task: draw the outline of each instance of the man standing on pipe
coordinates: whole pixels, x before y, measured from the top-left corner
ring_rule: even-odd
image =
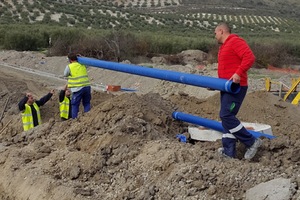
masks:
[[[81,102],[81,100],[84,108],[84,112],[86,112],[90,111],[91,105],[90,107],[91,95],[91,88],[87,72],[86,66],[79,63],[78,63],[77,59],[77,55],[74,53],[70,53],[69,52],[68,57],[70,64],[66,66],[64,73],[64,76],[68,78],[68,89],[69,87],[72,93],[71,103],[72,107],[72,117],[73,119],[77,118],[79,110],[79,106]]]
[[[251,134],[250,134],[236,117],[237,114],[241,106],[248,89],[248,81],[247,72],[251,67],[255,61],[255,56],[246,42],[236,34],[231,34],[231,30],[228,24],[221,22],[215,29],[215,38],[220,45],[218,55],[218,77],[231,80],[235,83],[240,84],[241,88],[240,92],[236,94],[229,93],[221,91],[221,101],[220,116],[224,130],[222,140],[223,148],[219,148],[218,151],[222,156],[232,158],[236,157],[236,143],[238,139],[242,143],[248,148],[243,158],[250,160],[255,156],[258,148],[262,145],[262,141],[258,137],[257,139]]]

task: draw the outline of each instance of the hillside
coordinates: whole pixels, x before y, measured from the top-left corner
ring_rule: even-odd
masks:
[[[237,1],[232,0],[228,1],[215,0],[209,1],[175,0],[126,0],[100,1],[58,0],[54,1],[44,0],[11,0],[0,2],[0,18],[1,24],[10,24],[14,23],[31,24],[39,23],[44,24],[54,24],[62,26],[68,26],[83,27],[91,29],[106,29],[108,28],[138,30],[177,30],[182,32],[205,31],[211,31],[218,22],[225,21],[232,23],[234,28],[239,32],[262,32],[266,31],[277,32],[299,32],[299,14],[300,2],[291,0],[289,1],[267,1],[260,0],[244,1],[243,0]]]

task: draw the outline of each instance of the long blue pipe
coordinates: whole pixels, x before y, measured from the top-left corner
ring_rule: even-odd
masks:
[[[206,127],[220,132],[223,132],[224,130],[221,123],[216,121],[204,118],[199,117],[184,113],[180,112],[173,112],[172,115],[173,118],[179,120],[194,124]],[[255,138],[264,137],[269,138],[267,139],[272,139],[276,138],[275,136],[254,131],[250,130],[247,131],[255,137]]]
[[[91,58],[83,57],[78,57],[78,62],[85,65],[91,66],[117,71],[138,75],[159,79],[180,83],[190,85],[213,89],[236,94],[241,90],[239,85],[225,79],[203,76],[167,70],[158,69],[141,66],[126,64],[100,60]]]

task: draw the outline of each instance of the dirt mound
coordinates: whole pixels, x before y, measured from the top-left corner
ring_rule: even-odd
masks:
[[[295,193],[300,183],[299,175],[300,143],[297,139],[299,132],[299,108],[283,101],[278,97],[263,91],[255,91],[248,94],[238,116],[242,121],[263,123],[271,125],[273,133],[278,137],[272,140],[263,139],[263,146],[252,161],[246,161],[242,158],[245,151],[244,145],[238,144],[238,152],[237,159],[224,160],[217,155],[216,151],[221,145],[221,141],[209,142],[181,143],[176,138],[176,134],[184,132],[189,124],[174,120],[171,116],[173,111],[179,111],[219,121],[219,93],[204,99],[183,92],[175,92],[169,91],[165,97],[154,91],[143,94],[129,92],[112,93],[93,91],[92,98],[92,110],[88,113],[80,113],[78,119],[65,121],[59,120],[58,102],[57,95],[40,109],[44,124],[26,132],[22,132],[21,119],[17,107],[17,103],[22,97],[24,91],[31,90],[38,96],[45,94],[53,86],[61,85],[45,78],[42,82],[36,81],[35,76],[20,75],[15,71],[1,70],[1,106],[9,98],[1,124],[0,143],[0,164],[2,168],[0,175],[0,197],[7,200],[16,199],[125,199],[244,199],[245,192],[256,185],[279,177],[291,179],[295,186],[293,199],[299,198],[299,193]]]

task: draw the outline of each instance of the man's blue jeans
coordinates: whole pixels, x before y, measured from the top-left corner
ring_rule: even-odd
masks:
[[[90,111],[91,107],[90,103],[91,99],[91,86],[87,86],[85,87],[84,87],[80,90],[77,92],[72,93],[72,98],[71,102],[72,108],[72,117],[73,119],[77,118],[79,110],[81,100],[84,108],[84,112],[86,112]]]

